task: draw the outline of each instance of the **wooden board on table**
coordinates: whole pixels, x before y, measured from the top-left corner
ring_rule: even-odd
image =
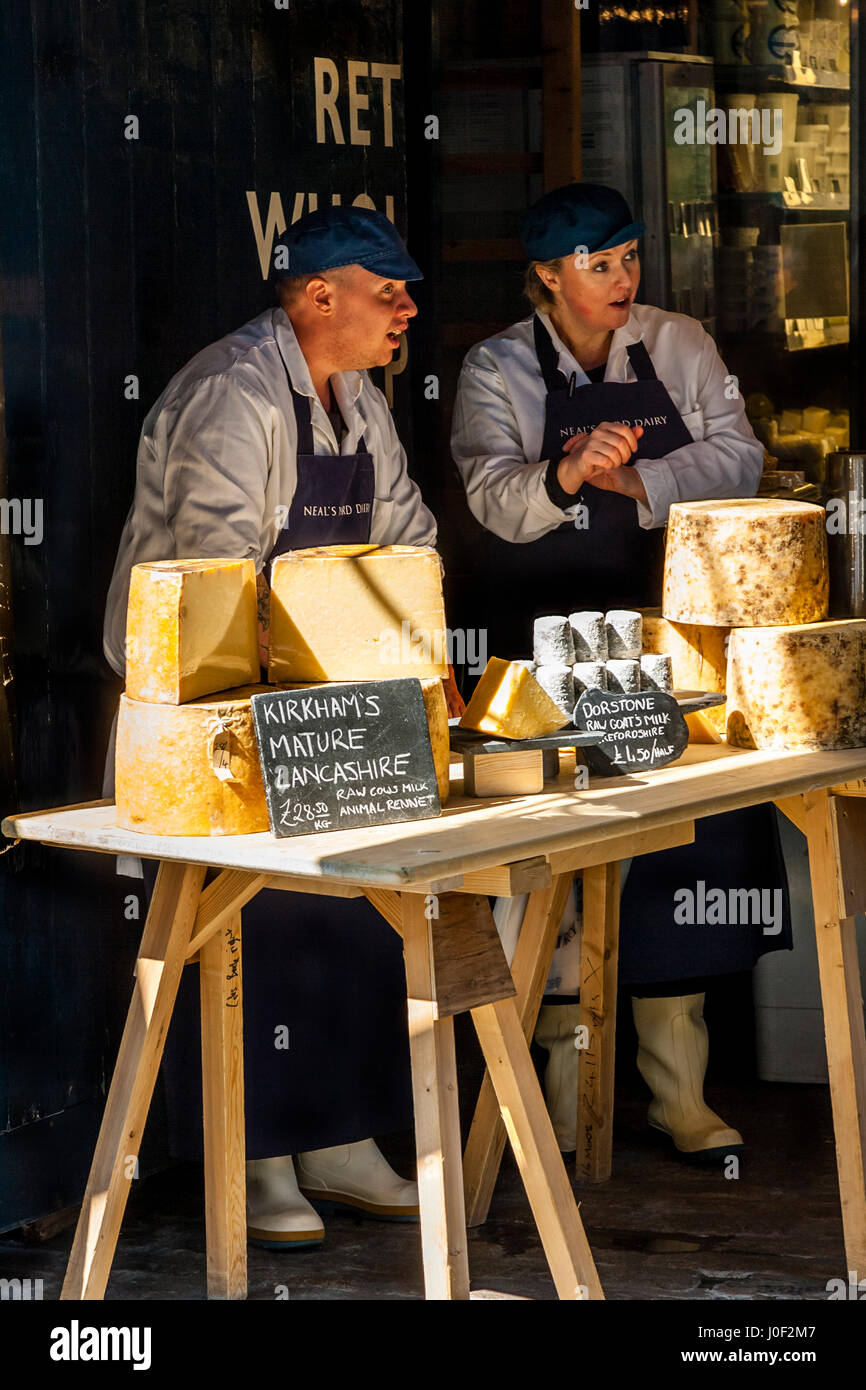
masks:
[[[623,854],[623,837],[642,832],[866,777],[866,748],[823,752],[759,751],[738,750],[725,744],[689,746],[680,761],[652,772],[591,781],[588,789],[579,791],[553,783],[540,795],[479,801],[455,794],[439,819],[276,840],[270,834],[210,838],[149,836],[117,829],[111,803],[11,815],[3,823],[4,835],[68,847],[162,859],[401,889],[576,847],[619,839],[618,855]]]

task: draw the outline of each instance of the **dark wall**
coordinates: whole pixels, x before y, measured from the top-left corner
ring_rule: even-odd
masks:
[[[355,68],[356,111],[353,141],[349,63],[402,64],[402,0],[286,0],[121,0],[33,0],[3,7],[0,31],[0,299],[8,442],[8,497],[42,502],[43,536],[11,537],[16,774],[22,809],[68,804],[99,797],[105,744],[120,685],[102,657],[101,632],[105,596],[121,529],[132,497],[137,441],[143,416],[172,374],[199,348],[257,314],[272,301],[259,264],[277,230],[318,203],[367,197],[406,231],[405,142],[402,75]],[[0,862],[0,1230],[80,1197],[128,999],[135,948],[141,927],[135,881],[115,878],[113,859],[19,844]],[[326,59],[323,92],[339,81],[336,110],[342,144],[329,117],[320,115],[318,140],[315,59]],[[408,370],[394,380],[397,422],[406,431],[411,375]],[[391,79],[391,140],[383,97]]]

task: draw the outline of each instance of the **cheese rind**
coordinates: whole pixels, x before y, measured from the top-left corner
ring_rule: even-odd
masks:
[[[513,738],[536,738],[555,732],[569,723],[569,716],[563,713],[523,665],[493,657],[489,661],[460,721],[461,727]]]
[[[365,680],[405,677],[440,677],[448,675],[447,635],[439,556],[432,547],[358,545],[313,548],[288,552],[273,561],[271,579],[269,680],[273,682]]]
[[[440,802],[444,806],[449,796],[450,736],[447,702],[441,678],[422,678],[420,682],[422,690],[430,737]]]
[[[768,499],[727,499],[674,503],[670,508],[665,559],[662,610],[666,619],[687,624],[726,626],[756,626],[813,623],[826,617],[828,609],[828,567],[824,509],[805,502]]]
[[[743,748],[824,750],[866,746],[866,620],[849,619],[793,626],[735,629],[730,638],[727,686],[727,739],[730,744]]]
[[[132,567],[127,614],[126,659],[126,690],[129,698],[156,703],[177,704],[259,679],[255,568],[252,560],[192,559],[142,563]]]
[[[121,696],[117,733],[115,784],[118,827],[154,835],[213,836],[254,833],[268,830],[267,808],[250,706],[250,696],[270,688],[263,685],[250,685],[179,705],[149,703]]]

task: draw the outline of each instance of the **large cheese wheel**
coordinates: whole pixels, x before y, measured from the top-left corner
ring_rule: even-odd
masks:
[[[250,707],[250,696],[269,687],[254,684],[179,705],[150,704],[122,696],[117,727],[115,788],[118,826],[154,835],[211,836],[260,832],[268,829],[268,815]]]
[[[647,653],[669,654],[672,660],[674,689],[719,693],[725,690],[727,656],[726,651],[727,627],[709,626],[672,622],[661,616],[660,609],[644,609],[643,614],[643,651]]]
[[[730,629],[726,627],[675,623],[662,617],[659,609],[647,609],[643,612],[643,651],[650,653],[665,653],[672,657],[674,690],[724,693],[727,660],[726,642]],[[701,712],[701,717],[687,718],[691,742],[720,741],[719,736],[724,733],[726,721],[725,705],[718,705]]]
[[[126,691],[130,698],[157,703],[179,704],[206,694],[257,681],[260,675],[256,602],[256,578],[253,560],[193,559],[142,563],[132,567],[127,614],[126,653]]]
[[[690,624],[728,626],[758,626],[817,622],[826,617],[828,609],[828,568],[824,508],[805,503],[770,498],[696,501],[672,504],[669,515],[664,574],[662,612],[668,620]]]
[[[535,738],[556,732],[569,722],[569,715],[562,712],[524,665],[494,657],[490,659],[460,721],[461,727],[517,739]]]
[[[828,749],[866,746],[866,620],[851,619],[792,626],[736,629],[730,636],[727,684],[727,742],[740,747],[766,749]]]
[[[355,545],[310,548],[288,552],[273,561],[271,580],[269,679],[274,682],[361,680],[403,677],[441,677],[448,674],[447,636],[439,556],[432,547]]]

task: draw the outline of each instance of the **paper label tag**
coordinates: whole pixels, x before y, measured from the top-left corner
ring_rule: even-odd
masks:
[[[212,734],[209,745],[209,756],[214,774],[220,780],[226,782],[233,782],[237,780],[232,771],[231,764],[231,735],[229,729],[218,729]]]

